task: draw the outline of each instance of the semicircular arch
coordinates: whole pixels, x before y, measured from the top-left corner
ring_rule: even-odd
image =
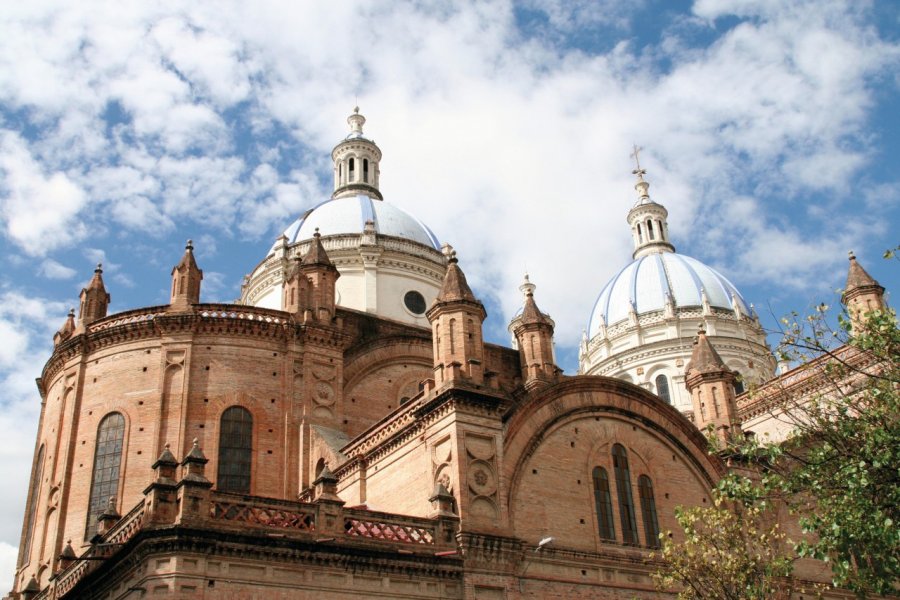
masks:
[[[707,441],[700,431],[673,407],[663,402],[654,394],[618,379],[592,376],[577,376],[544,390],[516,409],[509,417],[504,444],[504,475],[509,484],[507,496],[504,500],[515,528],[518,497],[523,486],[534,487],[530,480],[526,479],[542,469],[557,467],[574,470],[570,478],[574,486],[576,477],[580,477],[578,485],[590,474],[589,461],[599,462],[615,439],[634,450],[642,471],[661,477],[675,463],[682,465],[685,476],[696,482],[696,488],[708,491],[726,471],[722,461],[707,453]],[[565,464],[566,452],[571,452],[575,463],[579,456],[585,464]],[[544,482],[551,488],[556,484]],[[585,476],[574,475],[583,472]]]

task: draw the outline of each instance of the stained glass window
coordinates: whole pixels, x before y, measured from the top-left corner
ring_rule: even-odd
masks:
[[[250,493],[251,475],[252,441],[252,417],[249,411],[242,407],[236,406],[228,408],[222,415],[219,440],[218,469],[217,488],[226,491],[246,493]]]
[[[659,530],[653,490],[651,479],[646,475],[640,475],[638,482],[644,527],[647,545],[651,547],[659,547]]]
[[[121,413],[110,413],[104,417],[99,426],[96,441],[89,509],[85,529],[85,538],[90,538],[96,531],[98,517],[107,509],[110,497],[117,497],[125,429],[125,420]]]
[[[593,469],[593,477],[595,501],[599,532],[601,538],[607,540],[615,540],[615,534],[609,482],[606,470],[600,466]]]
[[[623,533],[623,542],[630,544],[639,544],[636,524],[627,453],[623,446],[619,444],[615,444],[612,449],[612,453],[619,507],[621,525]]]

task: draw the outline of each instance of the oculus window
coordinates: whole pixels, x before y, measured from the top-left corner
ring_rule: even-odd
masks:
[[[414,314],[419,315],[424,314],[427,308],[426,302],[424,296],[417,291],[413,290],[407,292],[404,296],[404,304],[407,309]]]

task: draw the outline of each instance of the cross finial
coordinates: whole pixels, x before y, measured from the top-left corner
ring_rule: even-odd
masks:
[[[636,175],[641,182],[643,179],[642,175],[646,174],[646,169],[641,168],[639,160],[639,155],[642,149],[635,144],[633,147],[633,152],[630,156],[635,159],[636,168],[631,172]]]

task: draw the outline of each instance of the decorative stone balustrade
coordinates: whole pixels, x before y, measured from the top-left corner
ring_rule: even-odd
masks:
[[[456,535],[459,523],[458,516],[445,514],[432,518],[407,516],[346,507],[336,495],[320,492],[312,503],[250,496],[211,490],[212,483],[204,477],[205,457],[196,446],[181,464],[181,475],[177,482],[172,478],[177,463],[167,449],[155,464],[156,477],[145,492],[145,498],[101,535],[94,536],[90,547],[52,578],[50,584],[34,598],[41,600],[56,600],[71,592],[81,580],[119,552],[125,544],[144,531],[182,526],[192,530],[200,529],[239,532],[243,535],[277,536],[298,543],[314,543],[326,540],[335,544],[365,544],[370,548],[382,544],[391,552],[399,545],[426,554],[457,550]],[[336,477],[325,484],[337,483]]]
[[[57,573],[48,587],[35,596],[35,600],[52,600],[62,597],[67,593],[85,576],[101,564],[102,560],[111,556],[140,530],[144,515],[145,502],[142,500],[125,515],[105,534],[92,541],[92,546],[79,557],[68,567]]]

